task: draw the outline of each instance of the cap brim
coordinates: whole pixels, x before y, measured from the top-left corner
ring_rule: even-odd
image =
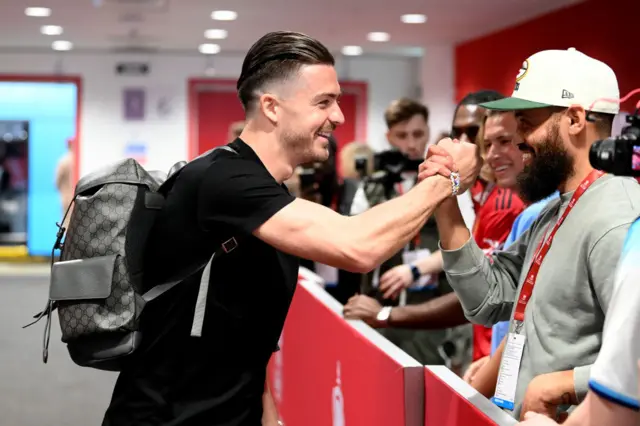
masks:
[[[535,102],[523,99],[512,97],[497,100],[480,104],[480,106],[490,110],[507,111],[533,109],[550,107],[552,105],[541,103]]]

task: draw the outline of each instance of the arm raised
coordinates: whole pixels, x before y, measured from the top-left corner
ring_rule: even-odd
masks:
[[[359,215],[349,217],[341,215],[321,205],[298,199],[284,207],[254,231],[254,235],[269,244],[285,252],[352,272],[368,272],[400,250],[421,228],[440,202],[452,195],[452,186],[450,180],[441,176],[433,176],[421,182],[404,195],[379,205]]]

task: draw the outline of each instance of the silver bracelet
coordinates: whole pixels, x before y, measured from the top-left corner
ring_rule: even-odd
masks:
[[[452,185],[452,196],[457,196],[459,192],[460,188],[460,176],[458,172],[451,172],[450,174],[450,178]]]

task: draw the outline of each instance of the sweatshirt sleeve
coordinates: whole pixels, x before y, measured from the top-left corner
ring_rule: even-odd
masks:
[[[447,250],[441,249],[446,274],[451,286],[459,297],[466,316],[471,322],[487,326],[491,326],[498,322],[510,319],[511,314],[530,236],[531,231],[527,230],[512,244],[503,251],[496,251],[491,256],[486,256],[471,237],[463,246],[455,250]]]
[[[584,366],[574,367],[574,389],[577,398],[579,402],[583,401],[587,394],[589,389],[589,383],[591,372],[592,365],[588,365]]]

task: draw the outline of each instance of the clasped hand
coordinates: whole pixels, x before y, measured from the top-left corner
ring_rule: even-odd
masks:
[[[441,140],[437,143],[428,147],[425,161],[419,166],[419,171],[418,182],[427,178],[438,174],[448,178],[452,172],[458,172],[460,176],[460,193],[464,192],[471,186],[478,176],[482,163],[479,153],[478,147],[474,144],[446,138]]]

